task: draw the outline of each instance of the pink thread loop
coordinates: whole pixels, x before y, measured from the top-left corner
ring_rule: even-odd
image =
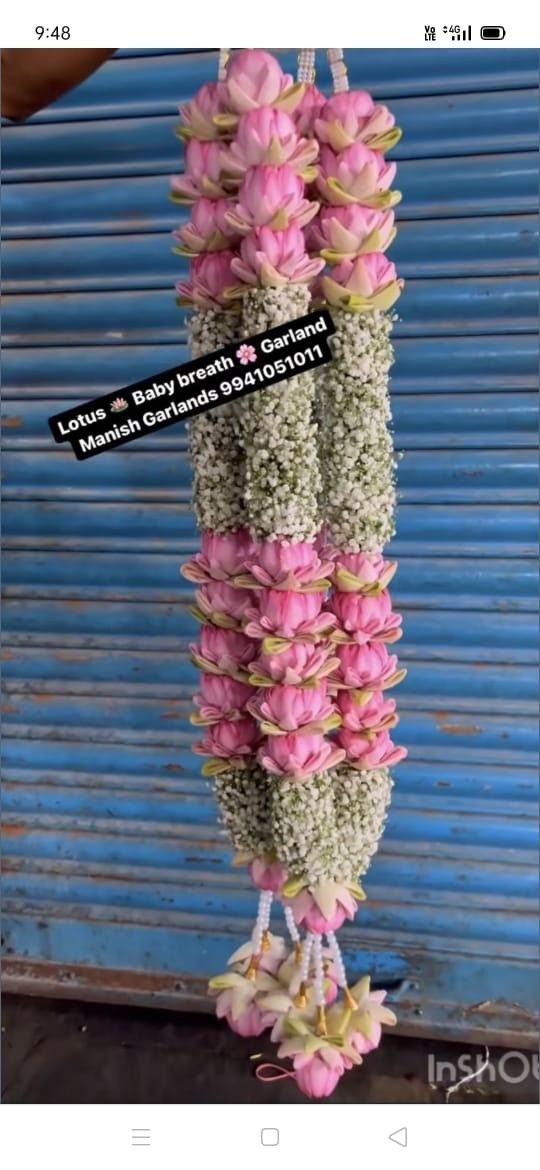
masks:
[[[255,1071],[255,1077],[264,1083],[270,1083],[285,1079],[296,1079],[295,1073],[275,1064],[269,1063],[265,1063],[258,1066]],[[263,1074],[265,1070],[275,1070],[273,1075],[268,1076]]]

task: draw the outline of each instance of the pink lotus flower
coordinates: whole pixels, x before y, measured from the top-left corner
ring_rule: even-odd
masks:
[[[272,1026],[275,1020],[275,1014],[264,1010],[259,1005],[256,997],[260,994],[260,990],[266,990],[274,984],[272,976],[263,972],[257,975],[257,980],[251,981],[238,972],[230,972],[225,975],[210,981],[210,988],[224,986],[216,1001],[216,1014],[218,1018],[225,1018],[232,1031],[244,1037],[258,1036],[268,1027]]]
[[[293,1064],[297,1084],[300,1090],[308,1097],[318,1099],[325,1098],[331,1096],[341,1077],[348,1067],[343,1056],[335,1049],[328,1049],[334,1055],[330,1064],[324,1052],[317,1052],[312,1055],[305,1053],[299,1054],[294,1057]]]
[[[384,730],[375,735],[357,734],[349,729],[341,729],[335,739],[346,753],[347,760],[361,770],[379,767],[392,767],[408,755],[406,748],[395,746],[389,736],[388,732]]]
[[[319,203],[310,202],[304,198],[304,181],[288,166],[274,166],[266,165],[256,167],[248,171],[238,193],[238,204],[228,212],[228,221],[232,229],[241,234],[246,234],[255,228],[267,226],[275,230],[283,230],[294,224],[299,228],[308,223],[318,211]]]
[[[270,773],[288,777],[297,782],[302,782],[312,775],[332,768],[344,759],[344,751],[336,748],[321,735],[313,734],[290,734],[282,736],[271,736],[259,750],[258,759],[262,767]]]
[[[339,658],[329,656],[329,650],[304,643],[291,643],[278,653],[264,653],[257,659],[250,663],[250,683],[259,686],[270,686],[276,683],[297,686],[317,686],[320,681],[339,667]]]
[[[353,920],[357,910],[357,900],[348,888],[337,883],[326,882],[311,890],[305,889],[291,898],[285,897],[285,904],[290,904],[297,925],[315,933],[323,934],[338,930],[346,919]]]
[[[219,251],[226,250],[237,237],[238,233],[232,228],[227,219],[225,213],[230,207],[229,201],[225,199],[217,199],[199,198],[193,206],[190,222],[173,232],[173,236],[180,241],[181,246],[175,250],[185,255],[192,256],[205,252]]]
[[[224,721],[214,725],[210,725],[205,739],[193,745],[193,751],[198,754],[214,756],[226,759],[230,759],[252,755],[260,741],[260,735],[257,725],[252,718],[244,718],[237,721]]]
[[[313,251],[319,251],[330,264],[339,264],[342,260],[353,259],[361,253],[379,251],[384,252],[395,236],[394,215],[392,211],[382,212],[354,203],[338,207],[323,207],[309,229],[309,248]]]
[[[237,588],[223,581],[212,581],[204,584],[196,593],[197,609],[196,616],[204,618],[217,626],[239,627],[251,599],[251,593],[246,589]]]
[[[282,937],[274,935],[268,930],[265,934],[263,947],[257,955],[257,979],[259,983],[264,972],[275,977],[283,963],[288,950]],[[255,953],[256,930],[254,929],[250,941],[243,944],[229,957],[227,965],[245,976]],[[258,1003],[261,1008],[266,1008],[265,997],[259,995]],[[273,989],[278,992],[280,986],[276,983]]]
[[[321,148],[318,177],[315,185],[327,204],[337,206],[352,203],[358,203],[377,208],[389,208],[399,201],[399,193],[389,191],[396,172],[396,165],[385,162],[381,154],[360,143],[356,143],[336,155],[327,145]]]
[[[191,266],[191,280],[184,282],[179,282],[176,286],[182,304],[189,305],[197,305],[201,307],[223,307],[229,303],[229,297],[225,296],[226,290],[230,290],[234,280],[233,270],[234,254],[230,251],[206,253],[196,257]]]
[[[225,108],[226,95],[223,83],[217,82],[203,84],[190,101],[180,106],[180,113],[184,126],[180,133],[184,137],[202,140],[211,140],[218,138],[219,132],[213,118]]]
[[[279,686],[262,690],[248,703],[248,710],[260,724],[261,730],[267,735],[284,735],[290,732],[297,732],[316,734],[324,734],[339,725],[340,721],[335,712],[333,704],[327,698],[326,684],[322,681],[317,688],[301,688],[297,686]]]
[[[195,137],[188,141],[185,151],[185,174],[173,177],[171,195],[175,201],[183,203],[192,203],[202,196],[212,199],[221,199],[228,193],[222,183],[224,155],[223,146],[217,142],[200,142]]]
[[[370,991],[370,976],[365,976],[350,988],[350,994],[357,1004],[346,1033],[346,1043],[352,1047],[358,1054],[365,1055],[377,1048],[380,1042],[382,1034],[382,1025],[393,1026],[397,1023],[396,1016],[392,1010],[383,1005],[387,995],[385,990]]]
[[[370,695],[367,700],[360,702],[355,697],[354,693],[346,690],[340,690],[336,699],[337,709],[342,719],[342,726],[352,732],[360,732],[368,730],[372,732],[387,730],[397,724],[396,703],[394,699],[385,699],[382,692],[378,691]]]
[[[334,561],[333,578],[336,588],[342,592],[359,592],[374,595],[378,594],[389,584],[397,569],[397,562],[386,561],[381,552],[372,554],[338,553]]]
[[[254,859],[249,866],[249,871],[251,879],[256,887],[261,890],[271,891],[277,893],[281,888],[287,876],[286,871],[280,861],[270,861],[263,859]]]
[[[207,530],[202,533],[201,552],[181,567],[182,574],[186,579],[199,583],[214,580],[229,581],[235,578],[243,569],[245,561],[253,546],[249,532],[244,529],[233,533],[221,534]]]
[[[361,644],[375,639],[387,642],[396,641],[401,635],[401,615],[393,612],[390,596],[386,589],[377,595],[369,595],[337,592],[332,595],[327,605],[337,619],[338,625],[332,636],[332,640],[338,642],[354,642]]]
[[[244,629],[249,637],[266,639],[269,634],[284,639],[297,638],[301,641],[317,641],[324,634],[331,630],[336,623],[334,615],[322,611],[324,592],[298,592],[269,589],[258,594],[259,608],[246,608],[246,616],[249,620]]]
[[[278,61],[267,51],[260,49],[244,49],[234,54],[228,68],[226,86],[228,107],[238,115],[263,106],[278,106],[290,113],[296,108],[303,95],[303,86],[294,85],[292,77],[283,73]]]
[[[189,644],[193,662],[202,671],[218,675],[224,675],[244,681],[247,677],[245,669],[252,660],[254,649],[253,642],[243,634],[231,629],[222,629],[207,625],[202,627],[199,644]]]
[[[294,113],[294,118],[298,134],[313,137],[314,133],[315,120],[319,115],[326,102],[326,98],[317,88],[315,84],[307,84],[300,102]]]
[[[248,169],[267,164],[277,167],[287,164],[294,173],[310,180],[315,177],[316,171],[311,165],[318,154],[318,145],[316,141],[300,138],[295,124],[290,116],[282,110],[265,107],[253,110],[243,115],[240,119],[234,141],[231,145],[227,155],[227,173],[233,176],[243,176]]]
[[[254,546],[245,563],[246,573],[245,581],[247,587],[292,591],[318,591],[327,587],[329,583],[329,575],[333,569],[333,562],[321,560],[313,543],[307,541],[291,544],[278,539],[263,541]]]
[[[193,717],[194,721],[212,724],[225,720],[236,720],[245,717],[245,709],[248,701],[252,696],[252,688],[247,684],[243,684],[227,676],[221,676],[210,674],[203,674],[201,678],[201,691],[194,696],[194,701],[199,709],[199,716]]]
[[[235,275],[248,287],[282,287],[290,283],[304,283],[309,284],[324,266],[324,259],[310,259],[305,250],[305,243],[301,228],[296,224],[292,224],[283,231],[275,231],[268,227],[257,228],[244,238],[240,246],[240,258],[232,259],[231,268]]]
[[[256,349],[251,345],[241,344],[236,352],[236,356],[241,364],[245,366],[257,360],[257,356]]]
[[[397,671],[397,657],[389,654],[383,642],[369,642],[363,645],[351,644],[339,645],[336,651],[340,661],[340,666],[330,677],[330,681],[339,687],[371,691],[395,685],[404,677],[405,671]]]
[[[371,308],[385,310],[391,307],[399,297],[403,286],[403,280],[398,280],[394,264],[378,251],[359,256],[354,260],[345,260],[334,268],[331,276],[322,276],[320,282],[322,294],[329,304],[360,311]]]
[[[358,142],[366,143],[374,149],[384,150],[389,149],[399,141],[402,132],[395,127],[395,118],[385,106],[375,106],[370,95],[364,91],[349,91],[334,95],[327,101],[315,123],[315,132],[320,142],[328,144],[334,151],[339,152]]]

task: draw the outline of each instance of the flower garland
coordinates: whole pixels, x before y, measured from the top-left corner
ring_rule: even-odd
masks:
[[[291,1058],[298,1087],[310,1096],[329,1096],[343,1072],[379,1043],[382,1023],[395,1023],[380,991],[370,991],[368,977],[349,988],[335,932],[365,898],[357,879],[367,868],[382,833],[392,783],[388,768],[407,753],[390,742],[388,731],[396,724],[395,703],[382,693],[404,676],[386,645],[400,636],[400,617],[393,612],[386,587],[396,566],[384,560],[381,549],[393,530],[394,486],[387,386],[391,358],[389,309],[402,288],[384,252],[394,235],[392,207],[400,196],[390,190],[395,171],[382,154],[399,139],[392,116],[364,93],[348,93],[341,51],[329,50],[338,93],[326,101],[313,84],[313,50],[302,50],[296,85],[267,51],[242,49],[182,110],[187,174],[173,181],[173,197],[193,204],[191,222],[178,230],[182,252],[193,260],[190,281],[179,284],[183,302],[192,305],[191,341],[195,356],[306,314],[316,282],[335,319],[334,360],[320,379],[321,400],[316,411],[314,375],[308,372],[191,421],[190,433],[197,519],[202,530],[202,550],[181,571],[199,585],[194,612],[204,626],[192,657],[203,673],[195,720],[209,729],[196,750],[211,756],[202,771],[214,777],[221,818],[261,897],[252,940],[230,957],[228,972],[211,980],[219,1014],[241,1035],[257,1035],[269,1027],[281,1058]],[[269,929],[273,895],[281,898],[293,949]]]

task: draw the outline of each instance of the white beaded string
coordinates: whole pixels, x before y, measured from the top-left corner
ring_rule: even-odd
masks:
[[[272,892],[263,890],[260,894],[257,917],[253,935],[253,952],[256,956],[261,952],[264,933],[268,928],[270,920],[272,900],[273,896]]]
[[[307,984],[309,976],[311,953],[315,938],[314,934],[308,932],[305,937],[302,954],[302,960],[300,970],[300,982],[303,984]]]
[[[315,1005],[318,1007],[323,1007],[325,1003],[324,976],[324,971],[322,947],[322,940],[319,934],[314,937],[313,947],[315,972],[314,979],[314,985]]]
[[[300,934],[295,922],[293,911],[290,906],[284,906],[284,915],[288,931],[293,943],[298,944],[300,941]]]
[[[327,938],[335,969],[337,983],[340,988],[347,986],[347,978],[344,964],[340,949],[339,944],[333,932],[327,932]]]
[[[332,76],[334,93],[345,92],[349,89],[347,70],[344,60],[343,49],[338,48],[332,49],[327,49],[327,57]]]
[[[315,49],[304,49],[299,49],[298,56],[297,80],[302,83],[309,84],[315,82]]]
[[[219,49],[218,66],[218,81],[226,81],[227,66],[230,54],[230,49],[226,48]]]

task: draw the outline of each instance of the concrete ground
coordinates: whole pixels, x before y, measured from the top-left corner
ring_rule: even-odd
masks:
[[[5,996],[2,1002],[2,1075],[3,1103],[73,1104],[287,1103],[302,1101],[291,1079],[264,1086],[255,1079],[252,1055],[264,1049],[266,1059],[273,1059],[263,1037],[249,1041],[233,1035],[213,1017]],[[450,1061],[455,1064],[462,1053],[469,1053],[474,1062],[484,1051],[476,1046],[397,1038],[387,1033],[381,1048],[367,1058],[363,1066],[345,1075],[332,1099],[333,1103],[444,1103],[446,1087],[429,1083],[434,1076],[434,1061]],[[463,1086],[450,1097],[450,1103],[537,1103],[538,1081],[533,1074],[521,1080],[524,1062],[514,1057],[506,1070],[514,1082],[493,1073]],[[502,1051],[494,1049],[490,1054],[495,1071]],[[529,1066],[533,1057],[523,1054]]]

